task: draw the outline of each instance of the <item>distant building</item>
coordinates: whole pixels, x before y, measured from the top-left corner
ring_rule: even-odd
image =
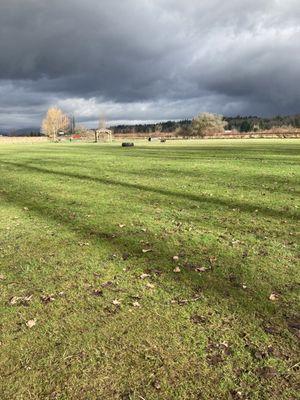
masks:
[[[113,132],[110,130],[106,128],[95,129],[95,142],[102,141],[106,142],[110,142],[112,140],[112,136]]]
[[[113,132],[109,129],[106,128],[106,122],[105,117],[103,112],[100,117],[99,122],[98,129],[95,130],[95,142],[101,141],[104,142],[111,142]]]

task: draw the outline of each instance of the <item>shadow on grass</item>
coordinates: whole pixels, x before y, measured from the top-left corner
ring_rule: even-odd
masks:
[[[299,218],[296,212],[291,212],[284,210],[275,210],[268,207],[257,204],[251,204],[239,201],[228,199],[222,199],[209,196],[204,194],[198,195],[190,193],[178,192],[166,189],[150,187],[148,186],[134,183],[118,181],[113,179],[94,177],[82,174],[50,170],[45,168],[41,168],[36,166],[31,166],[21,163],[2,161],[5,165],[17,167],[29,171],[51,175],[72,178],[107,185],[112,185],[118,187],[123,187],[127,189],[138,190],[154,193],[165,196],[179,198],[200,203],[210,204],[213,206],[225,207],[231,209],[235,208],[243,212],[250,213],[258,212],[266,216],[269,216],[275,218],[293,219],[298,220]]]
[[[51,200],[55,201],[55,206],[37,196],[33,185],[23,184],[17,179],[15,188],[13,179],[1,176],[2,181],[7,189],[1,193],[2,200],[8,204],[12,204],[21,208],[28,207],[30,211],[40,219],[61,224],[68,230],[72,232],[81,240],[88,240],[97,245],[105,243],[109,255],[116,252],[121,255],[129,251],[134,263],[142,259],[148,263],[150,272],[153,267],[162,271],[167,279],[174,279],[192,290],[202,289],[206,296],[212,296],[219,299],[228,297],[235,312],[244,312],[254,313],[260,318],[272,318],[274,311],[274,306],[266,303],[263,296],[264,282],[257,281],[251,292],[241,291],[241,284],[238,288],[235,282],[229,281],[228,276],[229,271],[228,267],[214,269],[209,273],[200,276],[191,269],[179,275],[171,272],[170,268],[172,257],[178,250],[171,242],[159,240],[153,232],[147,232],[147,242],[156,244],[153,253],[142,254],[140,240],[141,236],[122,233],[113,238],[112,234],[117,228],[111,223],[107,223],[102,229],[92,224],[82,215],[80,221],[71,220],[67,214],[68,204],[64,203],[51,192]],[[213,246],[206,245],[206,256],[213,257],[218,254],[227,252],[217,241]],[[56,173],[35,167],[28,170],[50,175]],[[243,273],[241,265],[235,266],[240,268],[235,272],[237,276]],[[76,201],[74,201],[73,209],[76,209]],[[106,179],[99,182],[106,184]],[[170,194],[163,190],[163,194]],[[171,196],[175,195],[171,191]],[[240,306],[235,309],[235,305]],[[77,177],[70,174],[71,177]],[[78,179],[87,179],[81,177]]]
[[[289,189],[292,195],[300,193],[297,189],[298,181],[297,177],[285,177],[262,173],[250,174],[244,173],[239,173],[236,171],[225,171],[220,169],[209,172],[209,177],[207,173],[200,170],[196,171],[185,170],[180,168],[176,169],[166,168],[162,174],[161,174],[159,169],[148,168],[143,170],[134,170],[126,171],[126,175],[139,176],[139,177],[152,178],[157,175],[166,178],[188,178],[203,179],[205,176],[205,182],[211,184],[215,184],[216,179],[221,180],[219,179],[225,180],[224,187],[231,187],[235,189],[243,190],[249,194],[250,189],[261,192],[282,193],[286,195]],[[118,172],[123,174],[124,174],[123,170]],[[248,184],[242,183],[247,181]]]

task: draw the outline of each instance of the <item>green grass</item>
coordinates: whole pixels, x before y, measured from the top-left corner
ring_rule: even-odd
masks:
[[[0,275],[0,359],[0,399],[129,399],[133,400],[172,399],[189,400],[218,399],[296,399],[299,356],[299,277],[296,234],[298,209],[300,142],[296,140],[272,140],[224,141],[210,140],[159,144],[140,142],[133,148],[121,148],[119,144],[79,144],[1,145],[0,150]],[[31,329],[25,324],[34,318],[37,323]],[[276,302],[269,299],[271,292],[278,295]],[[196,272],[195,268],[207,268],[206,272]],[[113,300],[119,300],[120,306],[113,305]],[[42,298],[51,295],[53,301]],[[181,272],[172,272],[178,266]],[[142,280],[141,274],[150,274]]]

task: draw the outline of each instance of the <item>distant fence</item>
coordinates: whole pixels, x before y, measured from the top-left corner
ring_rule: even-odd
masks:
[[[204,138],[209,139],[247,139],[256,138],[254,139],[261,138],[300,138],[300,130],[296,130],[291,131],[279,130],[278,131],[274,130],[254,132],[241,133],[239,132],[232,132],[221,134],[206,134]]]
[[[221,134],[219,133],[213,133],[207,134],[203,137],[187,136],[179,136],[174,132],[158,132],[146,134],[147,133],[117,133],[113,135],[114,140],[133,139],[148,139],[149,137],[159,139],[159,138],[168,139],[218,139],[240,139],[263,138],[300,138],[300,130],[286,131],[279,130],[275,131],[265,131],[255,132],[241,133],[235,131]]]
[[[174,132],[161,132],[145,133],[141,133],[137,132],[135,133],[114,133],[113,135],[113,139],[119,140],[123,140],[124,138],[133,139],[148,139],[149,137],[154,138],[176,138],[180,139],[180,137],[176,136]]]
[[[14,137],[0,136],[0,145],[3,144],[8,144],[27,143],[44,143],[48,141],[48,138],[46,137]]]
[[[123,141],[124,139],[139,140],[145,140],[150,137],[155,140],[164,139],[175,140],[211,139],[248,139],[255,138],[253,139],[264,138],[300,138],[300,128],[299,130],[287,131],[265,131],[244,133],[236,132],[231,132],[220,134],[213,133],[207,134],[203,137],[187,136],[185,137],[176,135],[176,132],[157,132],[149,134],[143,133],[117,133],[112,135],[112,139],[118,141]],[[46,137],[12,137],[0,136],[0,146],[1,144],[36,143],[46,143],[49,139]],[[88,142],[94,142],[94,138],[90,137],[83,137],[77,141]],[[70,141],[69,137],[59,138],[63,142]]]

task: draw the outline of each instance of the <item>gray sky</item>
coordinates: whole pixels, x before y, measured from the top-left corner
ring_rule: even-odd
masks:
[[[268,115],[300,113],[300,0],[77,0],[0,0],[0,129],[39,126],[44,113],[50,105],[57,105],[68,113],[74,113],[78,120],[91,126],[95,123],[103,112],[110,121],[142,121],[189,118],[202,111],[210,111],[227,115],[246,114]]]

